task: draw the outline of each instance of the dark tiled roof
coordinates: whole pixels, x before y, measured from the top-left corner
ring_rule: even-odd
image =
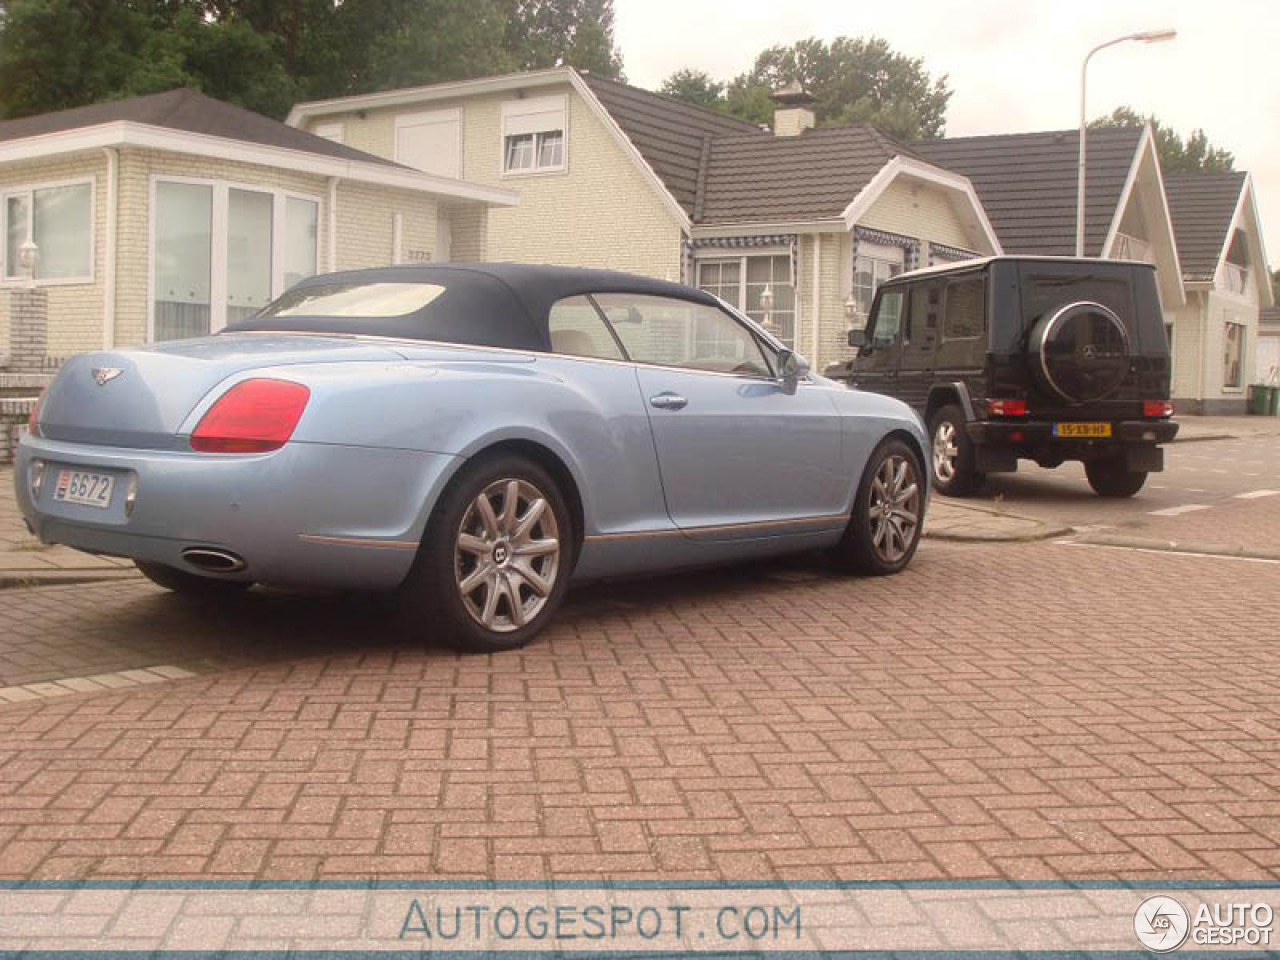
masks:
[[[187,87],[161,93],[93,104],[87,106],[0,122],[0,142],[94,126],[117,121],[125,121],[322,155],[347,160],[400,166],[389,161],[288,126],[276,120],[210,97]]]
[[[663,95],[585,73],[581,77],[678,202],[693,217],[695,213],[699,176],[704,160],[704,154],[712,137],[723,136],[747,136],[762,140],[772,137],[752,124]]]
[[[1240,172],[1210,174],[1198,173],[1166,175],[1165,186],[1183,277],[1190,281],[1212,280],[1223,250],[1231,220],[1243,189],[1245,174]]]
[[[910,147],[930,162],[970,177],[1006,253],[1069,255],[1074,254],[1077,192],[1078,131],[1071,131],[955,138],[912,143]],[[1099,256],[1143,132],[1141,128],[1113,128],[1089,131],[1087,145],[1086,255]]]
[[[882,168],[897,155],[912,156],[911,151],[867,125],[820,127],[794,137],[756,136],[715,138],[712,142],[698,222],[711,224],[756,221],[835,219]]]

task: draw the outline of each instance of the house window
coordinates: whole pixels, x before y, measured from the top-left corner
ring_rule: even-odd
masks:
[[[457,179],[462,178],[462,108],[455,108],[400,116],[395,118],[395,161],[433,175]]]
[[[49,185],[11,192],[4,196],[3,209],[5,245],[4,272],[5,279],[20,279],[26,277],[20,259],[21,246],[31,239],[38,246],[35,279],[71,282],[92,282],[93,228],[93,190],[91,181],[73,183]]]
[[[1243,345],[1246,325],[1229,321],[1225,325],[1224,352],[1224,372],[1223,385],[1227,388],[1241,388],[1243,379],[1242,361],[1243,357]]]
[[[311,132],[314,135],[340,144],[345,142],[345,124],[340,122],[335,122],[319,123],[312,127]]]
[[[566,170],[567,96],[560,95],[505,102],[502,106],[502,169],[504,174],[521,174],[555,172]]]
[[[864,243],[859,245],[859,255],[855,258],[853,276],[853,295],[858,314],[864,318],[869,315],[875,293],[881,283],[903,272],[903,255],[901,250],[889,247],[879,247]]]
[[[319,202],[311,198],[219,182],[158,179],[154,183],[152,273],[152,334],[159,341],[201,336],[253,315],[294,284],[316,272]]]
[[[698,260],[697,285],[745,313],[789,346],[794,344],[796,306],[791,257],[787,254],[767,254],[727,258],[706,258]],[[773,302],[767,318],[762,297],[766,287],[772,293]]]

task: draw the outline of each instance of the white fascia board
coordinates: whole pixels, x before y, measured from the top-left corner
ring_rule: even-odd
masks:
[[[1004,254],[999,240],[972,183],[967,177],[903,155],[897,155],[884,166],[859,192],[844,210],[842,216],[847,229],[852,230],[893,181],[900,176],[907,176],[927,182],[964,197],[977,219],[993,255]]]
[[[308,118],[330,114],[424,103],[442,99],[506,91],[566,82],[574,72],[571,68],[559,67],[544,70],[398,89],[368,94],[299,103],[293,106],[285,120],[286,124],[296,127]]]
[[[1185,290],[1181,280],[1183,276],[1157,152],[1151,123],[1147,122],[1132,160],[1106,236],[1099,253],[1099,258],[1109,258],[1114,248],[1125,212],[1132,199],[1144,162],[1149,160],[1153,169],[1161,208],[1165,248],[1172,260],[1172,274],[1179,282],[1165,285],[1178,295],[1178,301],[1168,306],[1182,306],[1186,304]],[[1153,249],[1158,246],[1155,238],[1150,239]]]
[[[1215,266],[1214,278],[1225,263],[1235,233],[1244,219],[1249,217],[1250,227],[1246,234],[1252,247],[1255,262],[1252,271],[1258,291],[1260,306],[1274,306],[1274,298],[1271,282],[1270,264],[1267,260],[1251,173],[1246,173],[1233,215],[1228,228],[1224,243]]]
[[[794,234],[843,233],[848,232],[843,219],[828,219],[807,221],[778,221],[768,222],[762,221],[716,224],[700,224],[692,226],[690,239],[715,239],[778,234]]]
[[[95,126],[37,136],[0,144],[0,163],[82,151],[103,147],[131,147],[235,161],[431,194],[454,200],[470,201],[500,206],[515,206],[519,196],[514,192],[426,174],[407,168],[371,162],[363,162],[301,151],[124,121],[116,121]]]
[[[568,78],[572,87],[580,95],[626,155],[630,158],[653,188],[676,221],[683,233],[688,234],[691,229],[691,218],[675,199],[657,174],[581,77],[576,70],[568,69]]]

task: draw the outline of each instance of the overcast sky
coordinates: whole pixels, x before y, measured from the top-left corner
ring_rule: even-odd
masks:
[[[1072,128],[1078,126],[1080,61],[1092,45],[1138,30],[1175,27],[1178,39],[1160,44],[1127,43],[1098,53],[1089,68],[1089,117],[1095,117],[1123,104],[1157,116],[1184,136],[1202,126],[1212,143],[1234,152],[1237,168],[1253,173],[1271,265],[1280,267],[1280,0],[1058,0],[888,0],[872,3],[855,0],[615,0],[617,39],[630,83],[655,89],[669,73],[683,67],[700,68],[723,80],[745,71],[762,48],[814,36],[829,40],[838,35],[883,37],[899,52],[922,58],[932,75],[948,74],[953,94],[948,113],[947,134],[966,135]]]

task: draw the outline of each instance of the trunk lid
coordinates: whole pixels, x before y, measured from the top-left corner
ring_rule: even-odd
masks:
[[[226,335],[125,350],[89,353],[68,360],[45,394],[40,410],[40,434],[54,440],[147,449],[186,449],[185,443],[177,431],[193,408],[225,378],[249,370],[299,364],[402,361],[402,354],[385,346],[341,337],[281,336],[250,335]]]

